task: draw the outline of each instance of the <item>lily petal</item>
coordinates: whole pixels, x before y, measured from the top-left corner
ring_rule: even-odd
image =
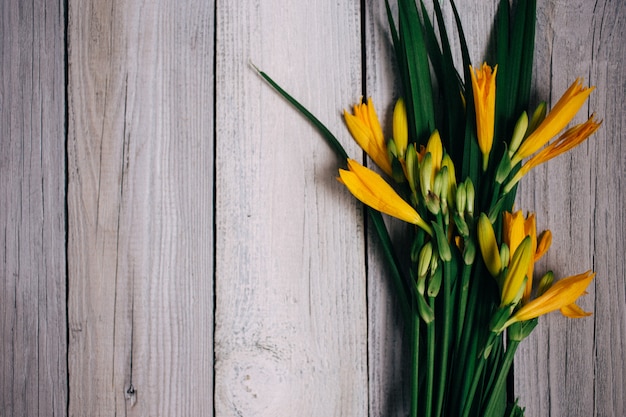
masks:
[[[387,182],[379,175],[375,172],[361,165],[353,160],[349,159],[348,164],[349,170],[339,170],[340,180],[356,198],[365,204],[381,212],[418,226],[425,230],[427,233],[432,234],[432,230],[428,224],[424,221],[414,208],[399,196]]]

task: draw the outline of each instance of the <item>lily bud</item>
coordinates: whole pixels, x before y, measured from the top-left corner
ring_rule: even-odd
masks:
[[[473,215],[474,211],[475,193],[474,187],[472,181],[468,178],[466,181],[466,186],[465,184],[466,192],[466,210],[469,215]]]
[[[402,98],[400,98],[396,103],[393,114],[393,135],[397,148],[398,156],[400,159],[404,159],[406,150],[408,145],[408,127],[406,107]]]
[[[547,112],[547,106],[546,102],[541,102],[537,107],[533,113],[529,126],[526,133],[526,136],[530,135],[541,123],[545,119]]]
[[[418,264],[418,278],[425,277],[428,272],[430,266],[433,253],[433,248],[431,242],[427,242],[427,243],[423,245],[421,251],[420,249]]]
[[[539,297],[545,293],[552,285],[554,281],[554,273],[551,271],[549,271],[540,279],[537,291],[536,297]]]
[[[466,192],[465,183],[460,183],[457,188],[455,197],[456,201],[456,209],[458,213],[462,216],[464,213],[466,206]]]
[[[516,123],[512,137],[509,146],[509,151],[508,153],[510,158],[512,157],[519,147],[526,134],[528,127],[529,122],[528,117],[525,111],[524,111]]]
[[[521,298],[525,289],[525,284],[526,274],[528,270],[529,264],[532,258],[531,247],[531,239],[528,235],[521,243],[516,250],[512,258],[505,278],[503,283],[501,301],[501,306],[506,306]]]
[[[488,270],[493,277],[498,277],[502,269],[501,259],[493,227],[489,219],[485,213],[481,213],[478,222],[478,239],[483,259]]]

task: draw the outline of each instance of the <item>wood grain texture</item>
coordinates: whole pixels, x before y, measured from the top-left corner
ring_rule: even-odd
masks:
[[[61,416],[66,414],[67,404],[66,330],[65,185],[64,122],[65,105],[64,90],[64,16],[61,2],[5,0],[0,3],[0,240],[0,379],[0,416]]]
[[[622,128],[626,121],[623,104],[626,98],[626,80],[622,64],[626,58],[626,5],[622,2],[577,0],[572,2],[547,2],[539,6],[535,76],[535,96],[548,98],[552,105],[576,77],[584,77],[586,84],[597,87],[575,121],[583,121],[594,111],[604,123],[600,130],[582,146],[537,169],[526,178],[520,189],[520,205],[537,211],[538,227],[551,229],[554,235],[552,247],[542,265],[543,269],[552,268],[558,278],[592,269],[597,272],[596,278],[580,304],[585,310],[593,312],[593,316],[576,321],[568,320],[556,313],[543,318],[532,336],[522,344],[515,365],[515,385],[529,416],[620,416],[626,414],[626,355],[624,341],[626,333],[626,311],[624,245],[626,192],[624,188],[626,152]]]
[[[336,134],[354,158],[362,155],[350,137],[340,115],[364,94],[373,98],[385,129],[389,129],[393,102],[398,94],[384,5],[381,0],[180,1],[68,0],[66,34],[62,2],[9,0],[0,3],[0,228],[3,248],[0,252],[0,415],[141,416],[404,416],[409,402],[403,378],[408,359],[401,320],[377,242],[371,235],[362,208],[335,179],[339,162],[314,128],[263,82],[248,62],[265,70],[313,112]],[[515,391],[530,417],[622,416],[626,414],[626,263],[624,259],[626,151],[622,145],[626,91],[626,3],[613,0],[539,1],[533,103],[543,97],[553,104],[576,76],[597,87],[576,122],[595,111],[605,124],[585,145],[533,171],[520,186],[518,207],[537,213],[539,227],[553,230],[553,246],[539,266],[563,277],[593,268],[598,274],[581,306],[594,315],[575,322],[555,313],[543,318],[532,336],[522,343],[515,364]],[[474,64],[487,55],[497,1],[457,0]],[[452,25],[450,2],[443,1],[445,19]]]
[[[69,414],[75,416],[126,415],[212,415],[213,335],[213,84],[214,6],[212,2],[69,1],[69,127],[68,138],[69,294],[68,298],[70,399]]]
[[[336,180],[338,161],[318,133],[251,70],[249,60],[267,72],[325,122],[354,156],[360,155],[344,127],[340,114],[361,96],[360,1],[322,1],[298,2],[277,0],[271,2],[245,1],[218,3],[217,14],[217,206],[216,320],[215,347],[216,363],[215,396],[216,416],[367,416],[367,325],[364,234],[361,209]]]

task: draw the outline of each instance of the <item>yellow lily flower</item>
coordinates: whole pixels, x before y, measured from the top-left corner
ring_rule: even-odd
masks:
[[[470,71],[472,82],[472,87],[475,107],[478,143],[483,157],[483,170],[487,169],[489,154],[493,143],[495,120],[495,110],[496,84],[497,64],[493,70],[485,62],[481,68],[476,70],[470,66]]]
[[[526,162],[522,166],[516,174],[505,187],[504,191],[507,192],[516,184],[532,169],[541,164],[558,156],[563,153],[568,151],[582,143],[599,128],[602,122],[597,122],[594,114],[585,122],[569,129],[556,140],[542,149]]]
[[[396,103],[393,113],[393,139],[396,145],[399,158],[402,160],[404,159],[406,150],[408,145],[408,125],[406,107],[402,97]]]
[[[382,130],[371,98],[369,98],[367,104],[363,103],[354,105],[353,109],[354,115],[351,114],[344,110],[344,116],[348,129],[355,140],[359,145],[387,175],[392,175],[392,169],[388,155],[387,148]]]
[[[348,159],[348,170],[339,169],[339,179],[358,200],[376,210],[391,216],[416,225],[432,235],[432,229],[421,217],[413,207],[400,197],[386,181],[379,175],[375,172],[361,165],[352,159]]]
[[[587,272],[560,280],[550,287],[545,293],[521,307],[506,323],[505,327],[515,322],[531,320],[540,316],[556,310],[560,310],[566,315],[570,317],[580,317],[591,314],[583,311],[574,304],[577,299],[585,293],[586,289],[596,274],[588,270]]]
[[[525,139],[512,158],[512,165],[515,165],[523,159],[530,156],[539,150],[571,121],[582,106],[595,87],[583,87],[580,79],[577,79],[568,89],[538,127]]]

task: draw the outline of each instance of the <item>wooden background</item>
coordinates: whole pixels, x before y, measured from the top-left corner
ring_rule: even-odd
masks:
[[[336,132],[353,156],[359,155],[339,115],[364,94],[374,98],[384,123],[390,121],[391,101],[397,95],[383,3],[379,1],[281,0],[262,1],[3,0],[0,4],[0,322],[0,416],[402,416],[406,411],[402,330],[375,241],[368,237],[362,209],[335,180],[337,162],[316,131],[254,74],[250,60],[270,73]],[[626,412],[626,326],[625,263],[626,149],[624,143],[626,84],[626,3],[615,0],[539,0],[534,96],[554,102],[578,75],[597,88],[576,121],[596,111],[605,124],[589,142],[530,174],[519,191],[519,207],[537,212],[539,227],[553,229],[554,243],[542,266],[562,277],[593,268],[598,275],[581,305],[595,315],[575,322],[554,314],[544,318],[532,336],[523,343],[515,364],[515,389],[529,416],[623,416]],[[496,1],[457,0],[476,65],[487,52]],[[450,20],[449,3],[442,5]]]

